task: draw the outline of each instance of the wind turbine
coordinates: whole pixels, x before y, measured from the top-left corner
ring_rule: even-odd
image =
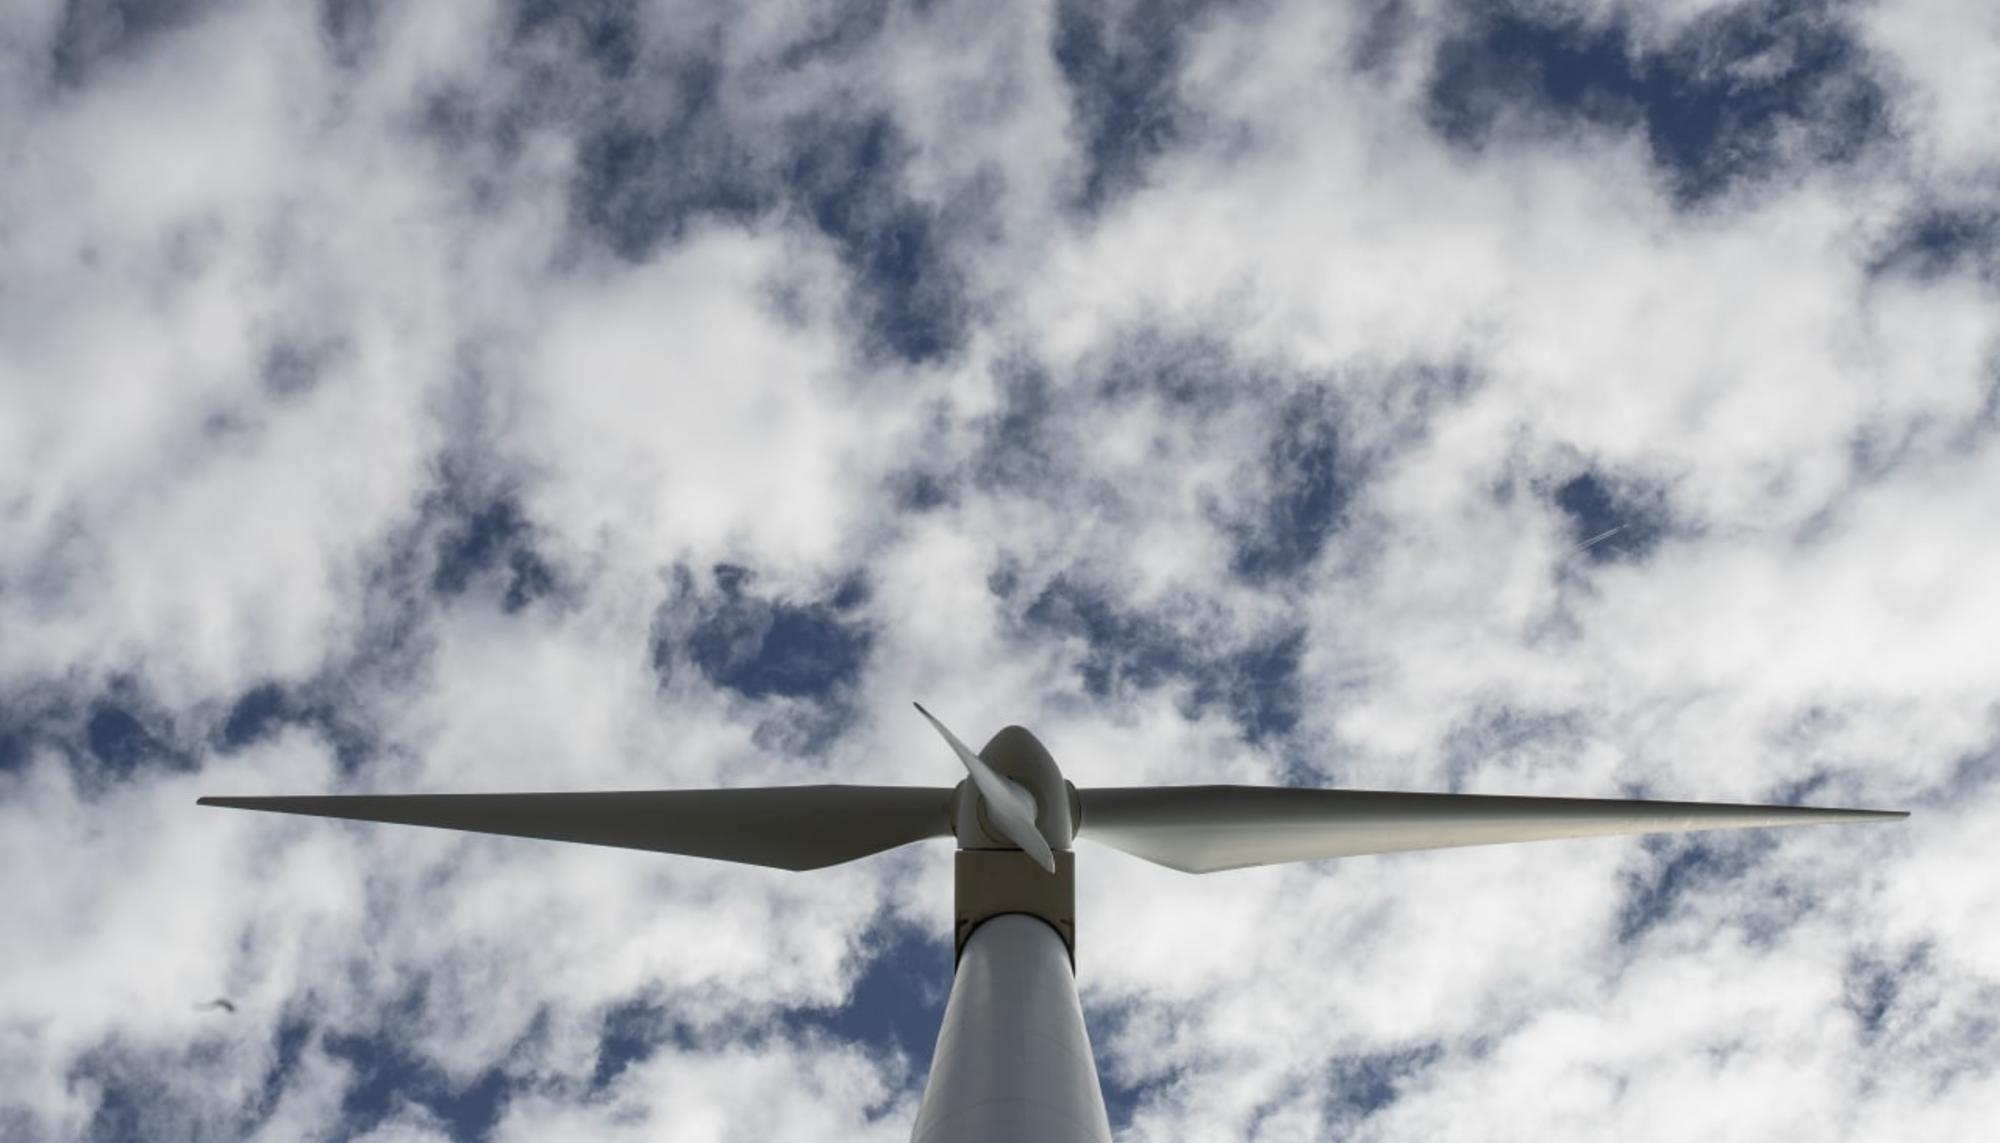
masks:
[[[199,798],[198,804],[616,846],[797,870],[823,868],[929,838],[955,837],[955,973],[912,1143],[1110,1143],[1108,1119],[1074,981],[1074,840],[1081,837],[1190,874],[1355,855],[1538,840],[1901,819],[1905,812],[1785,806],[1210,785],[1080,789],[1064,779],[1051,754],[1027,729],[1008,725],[975,753],[919,704],[968,773],[955,787],[814,786],[579,793],[442,794]]]

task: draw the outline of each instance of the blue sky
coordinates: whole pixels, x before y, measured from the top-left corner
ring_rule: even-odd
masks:
[[[1028,724],[1080,785],[1219,781],[1909,807],[1905,827],[1403,855],[1188,878],[1103,849],[1080,852],[1079,980],[1120,1138],[1966,1138],[1999,1115],[2000,883],[1989,871],[2000,719],[2000,445],[2000,23],[1983,3],[1127,3],[1103,6],[123,3],[13,4],[0,26],[0,884],[0,1136],[25,1139],[905,1138],[949,980],[947,852],[916,848],[810,876],[528,842],[196,811],[198,793],[637,788],[840,781],[946,785],[956,769],[907,705],[921,699],[969,739]]]

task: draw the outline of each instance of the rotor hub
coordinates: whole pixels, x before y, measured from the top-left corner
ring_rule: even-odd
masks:
[[[1035,826],[1053,850],[1067,850],[1072,846],[1080,816],[1079,796],[1074,786],[1065,779],[1049,751],[1029,730],[1012,724],[997,732],[980,751],[978,756],[1005,779],[1029,795],[1035,804]],[[1019,849],[990,818],[985,802],[973,782],[961,782],[954,799],[953,826],[961,850]]]

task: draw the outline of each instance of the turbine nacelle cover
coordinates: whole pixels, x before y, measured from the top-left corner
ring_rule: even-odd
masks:
[[[968,773],[969,781],[961,785],[955,796],[953,828],[963,848],[1017,848],[1048,873],[1056,872],[1054,850],[1067,847],[1075,832],[1075,815],[1071,812],[1068,791],[1052,758],[1033,735],[1020,727],[1008,727],[990,741],[987,749],[1023,779],[1001,771],[994,762],[972,750],[919,703],[914,707],[945,740]]]
[[[1080,801],[1076,788],[1065,779],[1049,751],[1032,733],[1020,726],[1007,726],[994,735],[977,755],[1000,776],[1026,793],[1034,803],[1033,819],[1037,831],[1053,851],[1072,849],[1079,817]],[[975,781],[969,779],[959,785],[953,802],[953,831],[962,849],[994,849],[1017,848],[993,819]]]

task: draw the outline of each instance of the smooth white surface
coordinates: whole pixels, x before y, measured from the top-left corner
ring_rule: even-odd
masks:
[[[1099,788],[1080,790],[1083,813],[1077,835],[1183,872],[1206,873],[1250,866],[1390,852],[1589,837],[1900,820],[1904,812],[1793,806],[1235,786]]]
[[[1002,775],[964,743],[920,704],[913,704],[921,715],[937,730],[966,768],[995,826],[1047,872],[1054,872],[1054,862],[1049,842],[1042,836],[1037,821],[1039,809],[1031,792]]]
[[[1044,921],[1013,913],[993,919],[973,931],[960,958],[927,1084],[911,1143],[1110,1143],[1109,1122],[1063,939]]]

